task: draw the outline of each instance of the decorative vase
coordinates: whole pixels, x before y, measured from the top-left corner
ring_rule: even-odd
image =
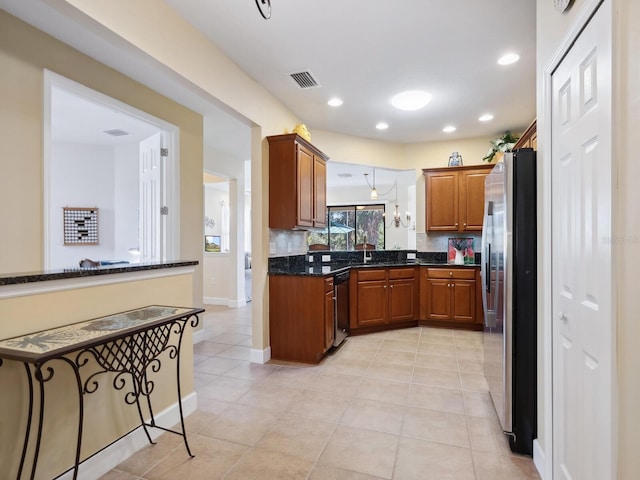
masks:
[[[456,249],[455,252],[454,264],[457,265],[464,265],[464,260],[463,251],[461,250]]]

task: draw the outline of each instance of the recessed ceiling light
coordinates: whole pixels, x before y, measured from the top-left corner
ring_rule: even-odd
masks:
[[[391,102],[393,106],[401,110],[408,111],[413,111],[418,110],[426,106],[432,100],[432,95],[427,92],[419,90],[408,91],[402,92],[392,97]]]
[[[447,133],[451,133],[455,131],[456,131],[456,127],[451,125],[450,125],[443,128],[443,132]]]
[[[376,124],[376,129],[380,130],[384,130],[388,129],[389,125],[388,124],[383,122],[378,122],[380,123]]]
[[[478,120],[482,122],[486,122],[491,120],[495,117],[491,114],[482,114],[484,115],[480,116]]]
[[[518,61],[520,57],[515,53],[509,53],[504,55],[498,59],[498,64],[503,65],[509,65],[514,63]]]
[[[327,101],[328,105],[335,107],[340,106],[343,104],[343,100],[339,98],[335,97],[333,98],[331,98],[328,102]]]

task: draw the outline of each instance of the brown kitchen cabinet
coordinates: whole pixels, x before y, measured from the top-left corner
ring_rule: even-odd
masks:
[[[417,320],[419,306],[418,299],[416,267],[393,267],[385,268],[369,267],[352,270],[351,281],[352,292],[350,306],[351,311],[350,318],[352,331],[366,327],[374,327]]]
[[[477,296],[479,292],[477,283],[479,268],[475,267],[458,268],[440,267],[423,267],[421,271],[421,317],[430,322],[441,322],[445,325],[452,324],[464,324],[473,328],[477,328],[478,320],[478,303]]]
[[[288,230],[321,227],[326,227],[326,166],[327,156],[297,134],[286,134],[267,137],[269,145],[269,227]]]
[[[318,363],[333,344],[334,336],[334,283],[332,275],[319,276],[269,275],[269,328],[271,355],[272,359],[308,363]]]
[[[532,148],[533,150],[537,150],[537,121],[534,119],[532,123],[528,126],[514,146],[513,149],[522,148]]]
[[[467,167],[455,167],[424,169],[425,183],[426,231],[459,232],[482,231],[484,200],[484,180],[494,165],[476,165]]]

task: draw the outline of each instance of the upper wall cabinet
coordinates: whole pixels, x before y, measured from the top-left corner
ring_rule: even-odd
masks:
[[[449,167],[429,169],[423,169],[426,191],[426,231],[459,232],[481,231],[484,211],[484,179],[495,165],[477,165],[466,167]]]
[[[269,144],[269,228],[290,230],[320,227],[326,227],[326,166],[327,156],[297,134],[285,134],[267,137]]]
[[[525,131],[520,138],[513,148],[515,149],[520,148],[532,148],[533,150],[537,150],[537,122],[534,118],[534,120]]]

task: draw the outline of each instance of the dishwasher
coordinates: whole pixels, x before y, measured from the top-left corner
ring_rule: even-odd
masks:
[[[334,307],[335,311],[334,320],[334,347],[338,347],[345,339],[348,335],[349,329],[349,278],[350,274],[348,270],[334,275]]]

